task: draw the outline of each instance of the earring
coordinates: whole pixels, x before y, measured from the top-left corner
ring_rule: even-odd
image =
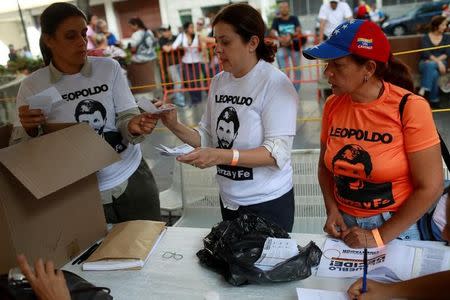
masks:
[[[365,83],[369,82],[368,81],[368,77],[369,76],[365,75],[363,81]]]

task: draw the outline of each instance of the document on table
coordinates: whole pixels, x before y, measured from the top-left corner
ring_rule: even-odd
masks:
[[[421,262],[418,276],[422,276],[443,271],[448,270],[450,262],[450,252],[443,249],[430,247],[422,248],[422,258]]]
[[[315,289],[297,288],[297,295],[299,300],[348,300],[348,295],[344,292],[331,291],[325,290]]]
[[[60,94],[56,89],[54,86],[42,91],[35,95],[26,98],[26,101],[29,105],[30,109],[41,109],[43,113],[47,116],[51,113],[52,109],[56,108],[59,105],[64,103]]]
[[[168,147],[161,144],[159,146],[155,146],[155,150],[156,149],[161,152],[160,153],[161,155],[170,156],[178,156],[190,153],[191,152],[196,149],[191,146],[187,144],[183,144],[175,147],[173,148]]]
[[[295,240],[290,239],[274,238],[268,237],[265,242],[263,250],[260,257],[254,264],[255,266],[264,271],[272,270],[277,264],[281,263],[298,254],[299,252],[297,244]]]
[[[163,112],[168,111],[175,109],[176,108],[172,105],[164,105],[159,108],[158,108],[148,99],[141,98],[137,103],[140,108],[147,112],[154,114],[158,114]]]
[[[379,248],[368,248],[368,278],[385,282],[395,282],[412,278],[412,270],[414,259],[415,249],[407,246],[401,245],[401,243],[394,242]],[[325,277],[346,278],[357,278],[362,277],[363,271],[363,249],[351,249],[340,240],[327,238],[323,249],[323,253],[317,273],[317,276]]]

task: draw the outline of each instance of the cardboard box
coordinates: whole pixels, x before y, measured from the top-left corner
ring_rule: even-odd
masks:
[[[62,266],[94,242],[106,234],[106,224],[95,172],[121,159],[119,155],[97,134],[86,124],[79,124],[8,147],[7,146],[12,127],[0,127],[0,165],[0,275],[16,265],[15,256],[23,252],[31,261],[41,257],[54,260],[57,266]]]

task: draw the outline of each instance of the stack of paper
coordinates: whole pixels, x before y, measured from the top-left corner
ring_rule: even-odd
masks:
[[[83,270],[102,270],[141,269],[147,261],[153,250],[158,243],[162,236],[165,228],[165,222],[160,222],[139,220],[137,221],[130,221],[116,224],[103,241],[99,247],[87,260],[83,265]]]
[[[412,278],[412,270],[414,259],[415,249],[395,242],[380,248],[368,248],[368,278],[384,282],[393,282],[406,280]],[[351,249],[340,240],[328,238],[325,243],[323,253],[317,273],[317,276],[342,278],[358,278],[363,276],[363,249]]]
[[[167,156],[178,156],[190,153],[191,152],[196,149],[194,149],[191,145],[185,144],[171,148],[160,144],[159,146],[155,146],[156,149],[160,151],[160,154]]]
[[[157,108],[153,103],[153,102],[148,99],[145,99],[143,98],[139,100],[138,99],[137,103],[140,108],[147,112],[154,114],[158,114],[163,112],[168,111],[175,109],[175,106],[168,104],[170,105],[162,105],[161,107]]]
[[[255,266],[264,271],[272,270],[276,265],[285,261],[294,256],[299,254],[299,253],[296,241],[291,239],[276,238],[268,237],[265,242],[263,250],[260,257],[254,264]]]
[[[298,288],[297,289],[297,295],[299,300],[313,300],[311,299],[320,300],[348,300],[348,298],[347,293],[343,292],[332,291],[316,289]]]

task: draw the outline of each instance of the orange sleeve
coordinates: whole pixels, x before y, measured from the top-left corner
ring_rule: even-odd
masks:
[[[328,127],[329,129],[329,114],[331,105],[333,101],[332,102],[332,97],[334,96],[329,96],[331,97],[328,97],[325,103],[322,116],[321,131],[320,139],[321,143],[326,144],[327,142],[329,132]]]
[[[413,95],[408,100],[405,106],[403,114],[403,128],[406,152],[416,152],[428,148],[437,144],[440,142],[436,127],[433,118],[431,110],[428,103],[424,99],[417,96]]]

